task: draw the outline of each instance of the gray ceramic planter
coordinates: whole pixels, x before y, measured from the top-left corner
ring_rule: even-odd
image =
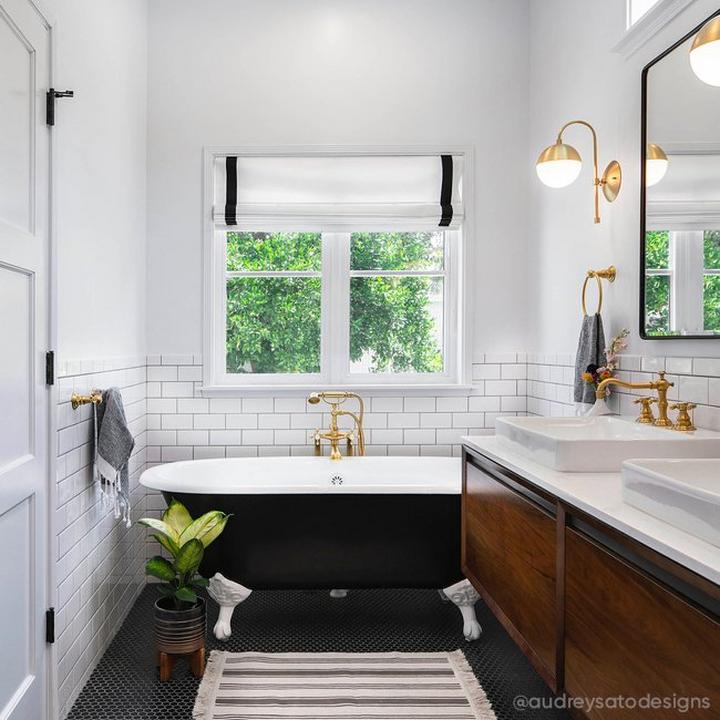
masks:
[[[155,632],[157,652],[173,655],[187,655],[195,652],[205,646],[206,624],[206,605],[204,599],[199,598],[197,605],[188,609],[174,610],[172,599],[162,598],[155,602]]]

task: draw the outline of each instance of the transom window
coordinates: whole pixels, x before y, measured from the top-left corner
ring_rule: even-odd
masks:
[[[241,383],[294,383],[321,380],[331,384],[352,382],[369,383],[390,379],[396,382],[441,381],[452,378],[455,362],[452,339],[445,337],[456,320],[456,292],[452,268],[451,231],[408,232],[388,231],[329,233],[315,232],[225,231],[224,316],[224,375]]]
[[[627,11],[628,17],[627,22],[627,26],[630,27],[640,20],[651,8],[657,4],[660,0],[627,0]]]

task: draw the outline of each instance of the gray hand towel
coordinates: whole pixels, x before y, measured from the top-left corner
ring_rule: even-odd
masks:
[[[128,462],[134,446],[134,439],[128,428],[121,395],[119,388],[113,387],[104,391],[102,402],[94,405],[95,411],[95,446],[94,469],[96,480],[100,482],[105,501],[113,507],[116,519],[122,518],[128,528],[131,524],[130,515],[129,479]]]
[[[605,338],[601,314],[584,315],[579,339],[575,364],[574,397],[575,402],[590,403],[595,403],[595,389],[592,384],[586,382],[582,379],[582,375],[590,364],[600,367],[605,365]]]

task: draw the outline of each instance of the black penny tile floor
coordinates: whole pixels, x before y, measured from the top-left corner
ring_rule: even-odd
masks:
[[[232,638],[224,644],[215,640],[211,631],[217,612],[214,602],[208,601],[208,651],[218,648],[234,651],[290,652],[319,652],[448,651],[462,649],[494,708],[498,720],[564,720],[570,716],[560,710],[516,709],[516,697],[535,698],[540,707],[548,707],[552,693],[482,602],[477,604],[478,618],[484,629],[479,641],[468,643],[463,638],[460,614],[455,606],[442,600],[435,590],[354,590],[344,599],[331,599],[327,591],[293,591],[255,592],[234,613]],[[153,606],[157,591],[149,585],[143,591],[70,712],[68,720],[190,720],[198,683],[183,660],[176,664],[171,682],[160,683],[153,652]]]

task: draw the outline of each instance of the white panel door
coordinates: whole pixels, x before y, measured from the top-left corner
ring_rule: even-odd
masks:
[[[47,717],[45,616],[48,561],[48,414],[49,392],[45,382],[44,358],[48,345],[49,192],[49,130],[45,124],[45,96],[50,80],[50,30],[29,0],[0,0],[0,576],[3,588],[0,594],[0,720],[40,720]]]

